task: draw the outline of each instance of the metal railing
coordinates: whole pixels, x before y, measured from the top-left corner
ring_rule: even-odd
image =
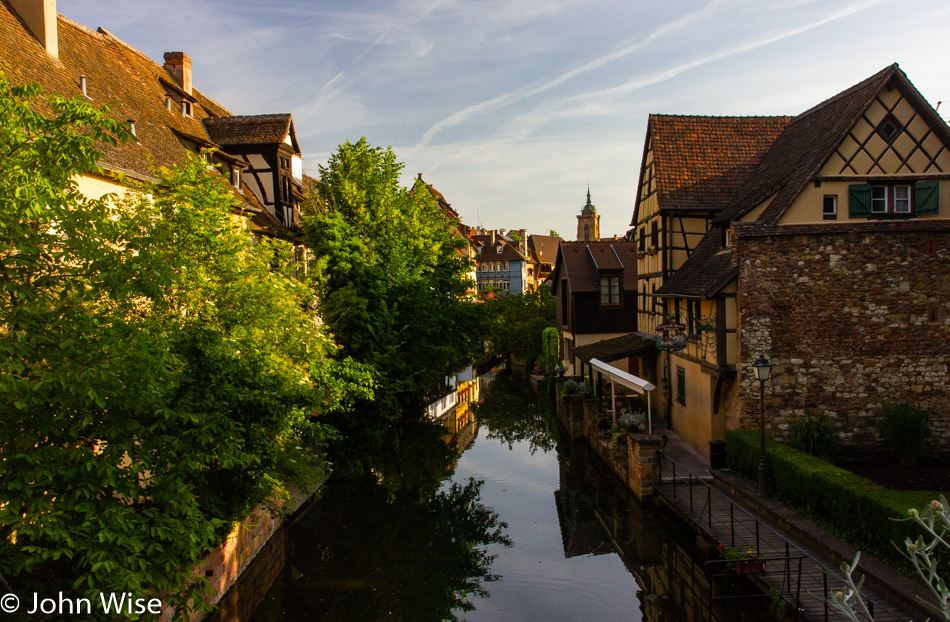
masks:
[[[761,577],[761,587],[772,590],[790,602],[794,598],[796,612],[812,620],[847,620],[827,602],[842,587],[829,588],[829,583],[844,586],[843,576],[835,570],[825,567],[815,554],[790,541],[788,537],[682,465],[663,452],[660,456],[660,485],[669,485],[672,504],[685,510],[687,494],[689,517],[721,546],[754,548],[756,557],[763,552],[763,548],[770,548],[775,554],[764,559],[783,560],[787,564],[798,559],[794,593],[791,589],[791,574],[784,572],[781,582],[767,573]],[[906,621],[906,615],[889,606],[874,602],[864,589],[863,595],[875,622]],[[800,597],[803,584],[808,586],[804,591],[814,597],[803,601]],[[736,560],[713,560],[706,565],[727,564]],[[807,559],[815,563],[801,563]],[[763,596],[773,595],[765,592]]]

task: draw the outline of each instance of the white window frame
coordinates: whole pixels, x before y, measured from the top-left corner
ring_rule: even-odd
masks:
[[[824,195],[823,199],[822,210],[822,216],[826,218],[829,217],[837,217],[837,195]],[[825,210],[826,205],[830,198],[832,210],[830,211]]]
[[[894,213],[907,214],[911,213],[912,189],[910,185],[895,185],[893,188],[894,198],[893,203]],[[898,190],[902,190],[906,190],[907,194],[905,198],[898,198]]]

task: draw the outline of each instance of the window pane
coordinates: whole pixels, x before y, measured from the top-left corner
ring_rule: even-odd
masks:
[[[910,186],[894,186],[894,211],[901,213],[910,213]]]
[[[887,210],[887,187],[883,186],[872,186],[871,207],[871,211],[874,213],[885,213]]]
[[[823,214],[828,215],[834,215],[836,212],[836,196],[825,196],[823,203]]]

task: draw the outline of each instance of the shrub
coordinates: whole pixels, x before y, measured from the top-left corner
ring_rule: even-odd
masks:
[[[593,388],[587,381],[580,381],[572,379],[568,379],[562,384],[561,395],[564,396],[574,394],[591,394]]]
[[[890,449],[902,464],[915,465],[930,435],[930,411],[917,405],[906,402],[889,402],[881,405],[878,410],[880,431]]]
[[[917,538],[916,528],[911,523],[892,520],[906,518],[908,509],[925,507],[938,494],[925,491],[895,491],[875,484],[864,478],[768,438],[766,444],[769,486],[774,496],[828,526],[837,534],[863,550],[868,550],[905,569],[907,565],[892,543],[903,543],[907,537]],[[753,482],[758,475],[759,440],[756,431],[727,431],[726,439],[727,461],[730,470]]]
[[[793,427],[793,443],[796,449],[828,461],[834,453],[836,442],[835,434],[826,417],[820,414],[806,413],[805,418]]]

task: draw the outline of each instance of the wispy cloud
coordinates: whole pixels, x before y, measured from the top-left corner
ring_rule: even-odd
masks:
[[[463,123],[478,115],[499,110],[518,102],[553,89],[581,75],[597,69],[611,62],[645,48],[662,37],[682,29],[702,19],[709,17],[722,2],[722,0],[711,0],[703,9],[675,20],[659,28],[642,40],[618,50],[587,62],[580,66],[566,71],[553,78],[535,85],[515,90],[465,108],[436,123],[425,132],[417,145],[422,146],[429,144],[436,135],[447,128]]]
[[[632,92],[668,81],[685,72],[741,54],[750,52],[798,35],[861,12],[881,3],[883,0],[863,0],[848,5],[812,22],[715,52],[704,51],[701,55],[689,61],[640,76],[616,85],[546,103],[529,112],[509,120],[500,135],[527,138],[543,126],[555,124],[563,120],[601,114],[616,114],[617,101]]]

